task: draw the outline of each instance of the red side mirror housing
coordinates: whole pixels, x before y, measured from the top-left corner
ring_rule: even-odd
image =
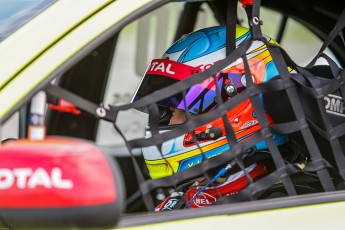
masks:
[[[43,141],[20,140],[7,142],[0,146],[0,217],[6,226],[12,228],[70,228],[110,227],[115,225],[124,207],[125,194],[122,174],[116,161],[105,154],[94,143],[84,140],[59,137],[48,137]]]

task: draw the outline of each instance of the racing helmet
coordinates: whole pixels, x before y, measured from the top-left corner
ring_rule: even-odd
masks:
[[[136,101],[145,96],[185,79],[203,71],[226,57],[226,26],[216,26],[203,29],[184,35],[178,40],[166,51],[161,59],[155,59],[151,61],[142,80],[133,97],[132,102]],[[156,146],[144,147],[142,150],[146,165],[152,179],[164,177],[193,166],[202,162],[203,157],[210,158],[222,153],[230,148],[226,136],[224,124],[222,117],[195,129],[194,133],[199,143],[194,142],[192,134],[188,133],[165,142],[161,146],[161,150]],[[215,81],[211,78],[189,88],[183,96],[181,92],[156,103],[162,111],[159,133],[167,132],[174,127],[165,122],[169,120],[169,108],[179,109],[184,111],[188,110],[191,114],[197,115],[211,111],[217,107],[216,93],[216,83],[220,90],[223,101],[229,100],[245,89],[246,85],[244,65],[242,59],[238,59],[217,74]],[[278,71],[266,46],[262,41],[254,41],[246,53],[249,66],[252,73],[252,78],[255,84],[263,83],[278,75]],[[227,112],[226,116],[233,128],[237,141],[242,141],[256,134],[261,128],[249,98]],[[236,26],[236,47],[252,36],[248,28]],[[279,146],[287,141],[287,137],[276,134],[273,136],[275,143]],[[255,149],[263,150],[268,148],[266,142],[256,143]],[[146,138],[151,136],[150,129],[146,129]],[[265,36],[268,41],[277,44],[274,40]],[[267,115],[268,123],[273,123],[272,119]]]

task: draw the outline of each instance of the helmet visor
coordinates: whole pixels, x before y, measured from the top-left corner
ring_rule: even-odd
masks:
[[[194,74],[201,72],[199,68],[194,67],[190,66],[177,62],[166,59],[154,59],[150,64],[137,90],[132,99],[132,103],[150,94],[163,89],[179,81],[184,80]],[[183,96],[181,92],[180,92],[172,96],[157,102],[157,106],[177,108],[183,103]],[[146,112],[144,108],[139,110]]]

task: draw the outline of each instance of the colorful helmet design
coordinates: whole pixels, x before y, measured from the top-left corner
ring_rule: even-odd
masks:
[[[163,88],[177,82],[185,79],[208,68],[218,61],[225,58],[226,36],[226,29],[223,25],[200,30],[183,36],[168,49],[161,59],[154,59],[149,66],[132,100],[135,101],[157,90],[164,90]],[[171,175],[176,172],[186,169],[200,163],[203,158],[202,154],[208,158],[214,157],[230,148],[225,135],[225,130],[222,118],[218,118],[206,125],[196,128],[195,133],[202,151],[198,148],[190,133],[178,137],[163,143],[161,151],[155,146],[143,148],[143,153],[150,175],[153,179]],[[217,107],[216,92],[216,84],[220,87],[223,100],[228,100],[245,89],[246,84],[242,59],[238,59],[216,75],[216,82],[210,78],[188,89],[184,97],[180,93],[159,102],[160,108],[176,108],[182,110],[188,110],[192,114],[199,114],[207,112]],[[247,57],[254,83],[258,84],[263,83],[278,75],[277,69],[265,44],[260,41],[254,41],[247,52]],[[227,113],[227,117],[233,127],[237,140],[242,141],[258,132],[260,126],[249,98]],[[236,30],[236,46],[252,36],[249,30],[238,26]],[[286,137],[274,134],[274,140],[278,146],[287,141]],[[267,149],[266,141],[256,144],[256,149],[260,150]],[[165,132],[173,127],[161,125],[160,132]],[[266,37],[269,42],[276,43],[271,39]],[[269,122],[273,122],[267,114]],[[147,138],[151,135],[147,130]]]

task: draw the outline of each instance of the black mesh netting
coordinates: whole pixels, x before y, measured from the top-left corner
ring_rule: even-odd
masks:
[[[229,162],[234,162],[231,169],[235,172],[242,170],[247,178],[248,184],[243,190],[229,196],[219,197],[216,204],[275,197],[271,194],[292,195],[316,192],[331,191],[342,189],[345,176],[345,157],[344,153],[345,115],[344,99],[345,87],[345,72],[331,59],[323,52],[338,35],[342,38],[342,32],[345,22],[345,13],[343,12],[336,25],[319,52],[310,64],[305,67],[297,66],[279,46],[270,43],[261,34],[259,11],[260,1],[255,1],[250,16],[252,38],[240,44],[238,48],[232,50],[225,58],[203,72],[145,97],[133,103],[119,106],[110,106],[110,110],[89,105],[89,112],[99,110],[97,115],[106,120],[112,121],[116,130],[123,136],[129,151],[155,145],[159,148],[163,142],[187,133],[193,134],[195,129],[222,116],[225,127],[227,140],[231,148],[219,155],[208,159],[204,157],[202,163],[160,179],[147,179],[133,157],[141,192],[148,210],[154,210],[154,204],[151,194],[155,189],[174,187],[200,176],[209,177],[209,172],[220,167]],[[187,122],[170,131],[159,134],[158,129],[159,111],[156,102],[180,92],[184,92],[193,85],[197,84],[213,76],[239,58],[242,58],[245,69],[246,88],[230,100],[223,101],[218,94],[218,108],[194,118],[187,113]],[[254,84],[251,75],[252,70],[247,62],[246,52],[255,39],[265,43],[272,57],[279,72],[277,77],[263,84]],[[226,116],[227,112],[233,109],[249,98],[262,129],[257,134],[241,142],[237,141],[232,127]],[[144,107],[149,111],[149,120],[152,136],[147,138],[127,140],[116,125],[116,119],[119,112]],[[247,154],[248,150],[261,141],[265,141],[268,147],[270,166],[270,171],[266,176],[253,181],[244,168],[251,163],[243,159],[243,154]],[[273,138],[274,134],[286,135],[289,139],[288,146],[277,146]],[[314,64],[320,58],[325,59],[328,64],[320,66]],[[276,123],[270,124],[266,116],[266,109]]]

